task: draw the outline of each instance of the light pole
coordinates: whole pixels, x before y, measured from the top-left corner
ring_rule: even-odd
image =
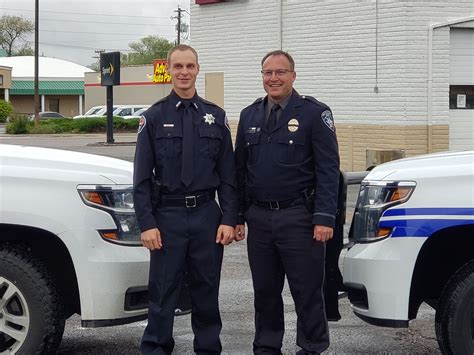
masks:
[[[34,69],[34,117],[35,127],[39,126],[39,0],[35,0],[35,38]]]

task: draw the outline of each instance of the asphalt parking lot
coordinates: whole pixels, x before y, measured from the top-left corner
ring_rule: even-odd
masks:
[[[352,313],[347,298],[340,300],[342,320],[330,324],[331,345],[326,354],[440,354],[434,331],[434,310],[426,305],[422,306],[416,320],[412,321],[408,329],[381,328],[366,324]],[[220,293],[220,303],[223,326],[222,332],[223,354],[251,354],[253,335],[253,299],[251,279],[246,254],[246,241],[227,246],[225,252]],[[139,354],[138,348],[141,336],[146,325],[146,321],[120,326],[105,328],[81,328],[79,316],[73,316],[67,323],[59,354]],[[116,145],[104,145],[105,134],[87,135],[45,135],[11,136],[2,134],[0,126],[0,143],[38,146],[86,152],[114,157],[133,161],[135,134],[115,134]],[[284,294],[286,331],[282,350],[284,354],[293,354],[298,350],[295,345],[296,329],[296,319],[291,296],[286,286]],[[192,332],[190,324],[190,315],[175,318],[175,354],[185,354],[192,353]],[[356,192],[351,190],[349,199],[355,199]]]

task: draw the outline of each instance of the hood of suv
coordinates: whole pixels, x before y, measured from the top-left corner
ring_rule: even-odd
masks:
[[[0,160],[1,164],[0,175],[8,175],[13,176],[17,174],[21,175],[25,173],[25,169],[34,174],[36,170],[43,172],[48,171],[51,175],[52,179],[57,178],[59,174],[63,179],[83,184],[93,183],[98,184],[103,183],[132,184],[133,178],[133,164],[127,161],[98,155],[54,149],[26,146],[10,145],[0,144]]]

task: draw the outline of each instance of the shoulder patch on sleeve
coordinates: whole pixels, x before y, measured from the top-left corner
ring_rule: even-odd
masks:
[[[225,115],[224,122],[226,127],[229,131],[230,133],[231,131],[231,130],[227,116],[228,115]]]
[[[138,129],[138,134],[140,134],[143,130],[146,125],[146,120],[145,116],[142,115],[140,118]]]
[[[332,115],[332,113],[330,110],[326,110],[322,112],[321,117],[321,118],[325,124],[331,131],[335,132],[335,127]]]

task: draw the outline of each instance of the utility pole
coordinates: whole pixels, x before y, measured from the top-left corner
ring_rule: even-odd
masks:
[[[34,65],[34,120],[35,126],[36,128],[39,124],[39,82],[39,0],[35,0],[35,42]]]
[[[174,16],[170,18],[173,19],[177,19],[177,40],[176,44],[178,45],[180,44],[181,32],[181,24],[182,12],[186,11],[182,9],[181,9],[178,4],[178,9],[173,11],[177,13],[177,16]]]

